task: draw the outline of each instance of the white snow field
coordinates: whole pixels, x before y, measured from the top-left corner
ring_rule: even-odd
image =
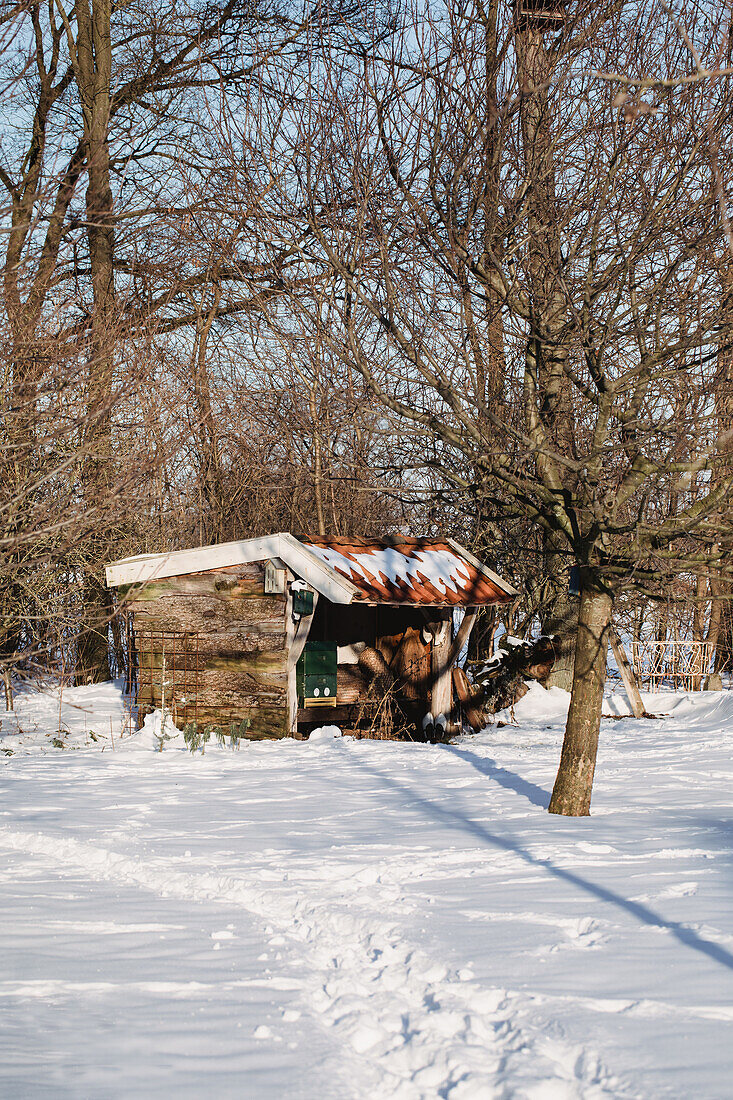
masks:
[[[120,741],[121,700],[113,685],[18,698],[16,715],[2,715],[2,796],[0,824],[0,1095],[11,1098],[327,1098],[528,1098],[532,1100],[614,1097],[731,1098],[733,1088],[733,692],[648,696],[648,708],[666,715],[661,721],[604,720],[592,818],[576,821],[545,813],[559,757],[567,695],[534,687],[516,709],[516,722],[443,746],[358,741],[325,731],[311,740],[256,743],[191,755],[177,737],[158,754],[150,729]],[[606,700],[608,713],[624,714],[623,697]],[[61,727],[66,749],[52,746]]]

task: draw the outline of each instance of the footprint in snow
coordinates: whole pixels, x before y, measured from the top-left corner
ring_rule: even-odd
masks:
[[[676,884],[670,886],[658,894],[656,898],[663,899],[668,899],[693,896],[697,893],[698,887],[698,882],[685,882]]]

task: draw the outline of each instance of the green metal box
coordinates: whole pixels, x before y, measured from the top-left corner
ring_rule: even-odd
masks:
[[[327,707],[337,705],[337,647],[335,642],[307,641],[296,667],[296,681],[299,705],[308,707],[319,706]]]

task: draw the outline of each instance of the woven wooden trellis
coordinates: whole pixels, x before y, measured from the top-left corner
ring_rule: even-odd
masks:
[[[636,677],[647,690],[654,692],[665,689],[692,691],[701,689],[710,670],[714,653],[712,646],[706,642],[643,639],[633,641],[633,661]]]

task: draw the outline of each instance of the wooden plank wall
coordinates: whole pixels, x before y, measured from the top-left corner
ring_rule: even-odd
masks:
[[[153,690],[142,688],[137,701],[140,706],[160,706],[160,679],[155,670],[162,669],[162,645],[154,642],[151,654],[147,655],[146,631],[197,631],[198,655],[196,713],[199,726],[206,723],[227,724],[231,720],[251,719],[248,736],[255,739],[288,736],[285,595],[264,595],[264,563],[252,563],[150,582],[138,588],[131,586],[124,595],[132,614],[141,658],[140,682],[150,681],[149,665],[153,665]],[[193,676],[196,644],[193,640],[185,662],[190,685]],[[180,710],[185,704],[187,716],[192,716],[193,702],[189,695],[184,704],[172,699]],[[176,675],[172,693],[180,692],[183,676]]]

